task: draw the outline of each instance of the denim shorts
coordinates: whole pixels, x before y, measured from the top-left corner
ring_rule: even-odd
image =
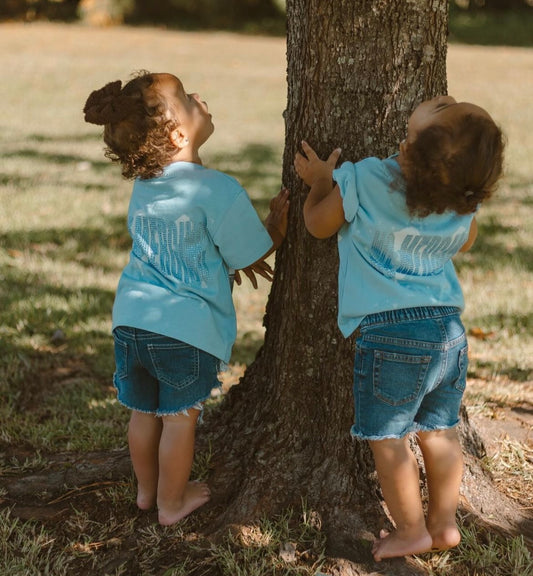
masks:
[[[360,325],[356,342],[354,378],[355,422],[351,430],[352,436],[370,440],[381,440],[387,438],[401,438],[411,432],[452,428],[458,424],[460,407],[465,386],[468,361],[468,350],[466,336],[459,309],[455,307],[421,307],[382,312],[365,317]]]
[[[220,386],[217,376],[220,361],[210,354],[181,341],[161,335],[135,328],[120,326],[113,331],[114,339],[116,370],[114,376],[114,384],[117,390],[119,402],[131,409],[160,416],[177,414],[192,408],[201,408],[201,403],[209,397],[212,389]]]

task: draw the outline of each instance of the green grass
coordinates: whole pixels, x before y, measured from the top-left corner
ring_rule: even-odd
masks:
[[[220,574],[224,576],[314,576],[325,562],[325,540],[315,513],[304,506],[298,514],[288,511],[272,519],[265,518],[230,531],[216,544],[201,540],[187,540],[187,530],[177,527],[165,530],[156,525],[138,526],[133,518],[120,524],[111,514],[104,522],[94,522],[87,513],[79,511],[72,515],[64,528],[65,534],[58,535],[31,521],[23,522],[12,516],[8,508],[0,512],[0,568],[3,574],[14,576],[29,576],[47,574],[60,576],[73,573],[74,565],[90,567],[100,551],[115,549],[120,559],[125,544],[132,546],[142,575],[162,574],[176,576],[196,574]],[[130,574],[129,559],[126,553],[123,562],[118,561],[108,575]],[[117,499],[131,497],[126,484],[112,489]],[[173,550],[175,557],[170,566],[168,556]],[[65,533],[77,536],[70,539]],[[163,567],[154,571],[154,566]]]
[[[115,287],[130,248],[125,223],[130,186],[103,156],[99,128],[85,124],[80,113],[89,91],[139,68],[174,71],[181,76],[187,89],[199,91],[212,111],[217,131],[205,147],[204,162],[237,177],[244,184],[263,217],[270,197],[279,190],[284,127],[282,113],[285,107],[285,47],[282,39],[244,37],[219,33],[207,35],[146,29],[93,30],[81,27],[0,24],[0,64],[9,80],[0,85],[3,112],[0,121],[0,198],[0,478],[46,469],[54,452],[123,449],[129,412],[116,403],[112,382],[113,365],[110,315]],[[533,242],[532,169],[533,143],[531,106],[533,52],[528,50],[451,46],[449,53],[449,91],[462,100],[474,101],[491,111],[508,135],[507,172],[499,194],[480,212],[480,236],[473,250],[457,262],[466,297],[465,325],[472,332],[470,377],[485,382],[483,391],[468,400],[476,412],[484,413],[502,405],[531,401],[533,354],[531,304],[533,297],[531,252]],[[134,488],[131,480],[66,494],[61,502],[69,512],[67,521],[22,521],[5,508],[0,511],[0,572],[12,575],[86,573],[131,574],[134,566],[141,566],[143,576],[154,574],[200,576],[211,573],[252,576],[328,574],[323,535],[315,515],[305,509],[244,526],[217,544],[199,538],[194,519],[167,531],[134,511]],[[503,542],[465,533],[465,544],[457,550],[430,559],[435,576],[489,574],[474,554],[506,558],[497,576],[523,575],[510,566],[528,559],[523,541]],[[262,318],[269,285],[262,281],[257,292],[246,284],[235,291],[239,331],[226,386],[235,383],[260,346],[263,338]],[[502,484],[509,481],[508,468],[524,480],[531,479],[530,457],[519,444],[506,444],[496,458],[486,463]],[[197,455],[193,477],[208,478],[212,446]]]
[[[0,179],[3,209],[0,215],[0,340],[2,355],[0,367],[0,418],[4,445],[56,451],[118,448],[124,445],[127,412],[115,402],[111,379],[113,368],[110,316],[117,279],[127,259],[130,242],[124,222],[131,184],[122,180],[117,168],[103,157],[100,128],[83,123],[81,110],[90,91],[119,76],[126,81],[131,71],[141,68],[176,70],[176,53],[188,54],[191,46],[213,59],[213,72],[208,79],[192,58],[179,69],[190,90],[198,90],[209,103],[218,129],[204,152],[208,163],[239,177],[252,196],[261,215],[265,217],[269,199],[279,188],[283,122],[279,105],[284,91],[282,72],[283,47],[279,40],[235,38],[228,51],[227,37],[183,35],[177,44],[174,33],[118,30],[106,31],[43,25],[27,28],[6,24],[2,28],[2,67],[17,80],[0,88],[4,109],[0,147],[3,164]],[[253,311],[247,329],[238,336],[242,351],[236,355],[240,362],[250,363],[262,337],[259,319],[266,295],[266,285],[259,296],[250,294]],[[94,46],[83,59],[74,56],[79,46]],[[258,111],[254,105],[265,92],[273,95]],[[226,94],[234,94],[233,109],[226,110]],[[114,66],[100,67],[103,61],[115,60]],[[245,45],[253,60],[242,56]],[[142,58],[143,45],[151,48]],[[239,108],[238,120],[231,114]]]
[[[54,549],[54,537],[43,527],[31,522],[22,522],[18,519],[13,517],[8,508],[0,511],[0,552],[2,573],[14,576],[37,576],[43,574],[54,574],[54,576],[65,576],[69,575],[70,560],[68,554]]]
[[[503,537],[468,524],[463,524],[460,529],[462,538],[461,546],[456,550],[434,555],[431,559],[420,564],[429,570],[429,576],[501,576],[533,576],[533,559],[522,535],[509,539]]]

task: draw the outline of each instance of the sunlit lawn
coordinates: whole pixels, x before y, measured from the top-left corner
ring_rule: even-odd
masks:
[[[0,475],[23,464],[10,458],[16,450],[39,451],[88,450],[124,447],[127,412],[115,404],[111,381],[113,366],[109,317],[116,283],[130,248],[124,221],[131,184],[121,180],[118,170],[103,158],[99,128],[84,123],[81,111],[89,91],[117,78],[125,80],[133,70],[170,71],[180,76],[187,90],[196,91],[208,102],[217,130],[205,147],[204,163],[235,175],[245,186],[263,216],[269,199],[279,189],[284,132],[282,113],[285,107],[285,48],[283,39],[243,37],[221,33],[197,34],[148,29],[96,29],[48,25],[0,24],[0,66],[4,75],[0,88],[0,369]],[[509,139],[506,176],[499,193],[480,215],[480,238],[472,251],[457,261],[467,301],[464,320],[471,333],[471,378],[509,387],[516,400],[531,399],[533,355],[532,327],[533,151],[533,49],[467,47],[452,45],[449,50],[449,92],[459,99],[473,101],[487,108],[502,126]],[[261,344],[263,311],[269,287],[264,281],[257,292],[246,285],[235,290],[239,332],[227,384],[236,381]]]
[[[0,33],[0,62],[8,80],[0,84],[2,168],[0,174],[2,209],[0,216],[1,306],[4,386],[27,379],[68,362],[91,367],[82,378],[99,380],[102,395],[107,398],[112,366],[109,327],[114,288],[130,247],[123,222],[131,184],[120,179],[118,169],[103,158],[99,128],[84,123],[81,111],[89,91],[119,77],[125,81],[133,70],[172,71],[181,77],[187,90],[199,92],[209,105],[217,129],[205,147],[204,163],[235,175],[244,184],[263,216],[269,197],[279,189],[284,129],[282,115],[285,105],[285,51],[283,39],[243,37],[223,33],[197,34],[146,29],[94,29],[45,25],[4,24]],[[487,107],[508,134],[507,173],[499,193],[480,215],[480,237],[472,252],[457,260],[468,303],[464,321],[477,337],[471,338],[472,376],[490,379],[507,378],[522,382],[531,380],[532,354],[532,190],[533,114],[528,99],[533,92],[532,51],[525,49],[449,46],[449,93]],[[239,334],[233,361],[243,366],[251,361],[262,339],[262,312],[269,286],[263,281],[259,293],[246,286],[235,291],[239,317]],[[11,396],[2,409],[15,402]],[[24,401],[24,389],[16,397]]]

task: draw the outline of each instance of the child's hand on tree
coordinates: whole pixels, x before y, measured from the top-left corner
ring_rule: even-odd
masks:
[[[312,186],[313,183],[321,179],[327,179],[331,182],[332,174],[342,150],[338,148],[332,151],[327,160],[321,160],[312,148],[306,141],[302,141],[302,148],[305,156],[297,151],[295,158],[294,165],[297,173],[308,186]]]

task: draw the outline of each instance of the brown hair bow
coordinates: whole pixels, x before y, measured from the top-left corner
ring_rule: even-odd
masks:
[[[121,81],[118,80],[107,84],[102,88],[91,93],[87,100],[83,110],[86,122],[101,125],[118,122],[124,119],[128,113],[128,106],[125,106],[127,97],[122,95]]]

